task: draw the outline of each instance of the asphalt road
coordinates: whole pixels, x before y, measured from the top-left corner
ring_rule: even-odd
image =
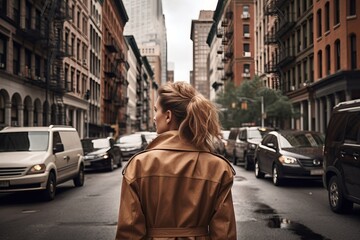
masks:
[[[328,205],[326,192],[320,181],[292,181],[281,187],[275,187],[272,183],[270,178],[261,180],[255,178],[253,172],[246,171],[241,167],[235,166],[237,173],[233,188],[233,198],[236,214],[238,235],[238,239],[282,239],[286,240],[299,239],[308,239],[315,240],[319,239],[346,240],[358,239],[360,235],[360,206],[355,205],[353,213],[349,215],[338,215],[331,212]],[[0,194],[0,240],[32,239],[41,240],[70,240],[74,239],[101,240],[114,239],[115,235],[119,203],[121,180],[121,169],[116,169],[112,172],[96,172],[86,173],[85,186],[76,189],[71,181],[59,186],[55,200],[50,202],[43,202],[36,193]]]

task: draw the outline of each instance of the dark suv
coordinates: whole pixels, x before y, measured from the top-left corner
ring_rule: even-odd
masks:
[[[360,100],[351,100],[353,101],[342,102],[335,106],[327,129],[324,151],[324,161],[323,165],[324,171],[323,180],[324,186],[328,191],[328,197],[331,210],[337,213],[351,212],[354,203],[360,204],[360,118]]]

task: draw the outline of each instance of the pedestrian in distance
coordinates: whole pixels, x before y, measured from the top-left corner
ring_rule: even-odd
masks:
[[[117,240],[146,239],[217,240],[236,240],[236,224],[231,190],[233,183],[235,172],[230,163],[224,158],[213,153],[213,139],[220,137],[220,126],[216,107],[189,84],[184,82],[167,83],[159,87],[154,109],[155,113],[154,120],[158,137],[153,140],[145,150],[133,156],[123,170],[119,215],[116,236]]]

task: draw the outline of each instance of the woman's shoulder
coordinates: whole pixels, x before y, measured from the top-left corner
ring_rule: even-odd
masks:
[[[219,167],[221,167],[227,169],[227,170],[232,172],[235,176],[236,172],[228,159],[227,160],[224,156],[211,152],[201,152],[200,157],[201,158],[212,164],[214,163]]]

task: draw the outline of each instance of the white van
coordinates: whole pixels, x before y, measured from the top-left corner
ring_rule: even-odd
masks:
[[[77,187],[83,186],[84,182],[84,170],[83,149],[76,129],[66,126],[57,126],[51,125],[48,127],[7,127],[0,131],[0,192],[12,192],[34,190],[42,190],[43,197],[47,200],[54,199],[57,185],[72,179]]]

